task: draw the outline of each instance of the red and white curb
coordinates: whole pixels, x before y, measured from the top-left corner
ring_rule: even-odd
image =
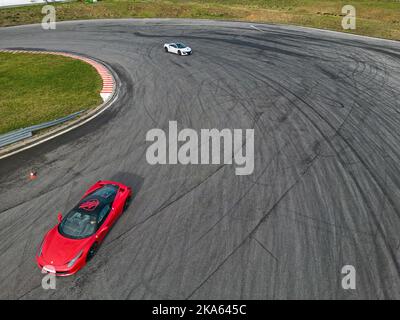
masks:
[[[89,64],[96,69],[102,79],[102,89],[100,95],[104,102],[107,102],[111,97],[115,89],[115,82],[114,78],[111,73],[106,67],[99,63],[91,59],[84,57],[72,54],[60,52],[48,51],[43,51],[21,50],[0,49],[0,52],[6,52],[14,54],[22,53],[39,54],[47,54],[63,56],[83,61]]]

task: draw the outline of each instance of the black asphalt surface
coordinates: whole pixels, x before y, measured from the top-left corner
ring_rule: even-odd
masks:
[[[98,118],[78,129],[37,147],[0,161],[0,298],[11,299],[296,299],[377,299],[400,298],[400,92],[400,43],[302,28],[262,25],[254,27],[247,23],[178,20],[103,20],[59,23],[55,31],[43,31],[39,25],[0,29],[0,48],[20,47],[70,51],[88,55],[108,63],[117,73],[122,83],[118,101]],[[115,225],[94,259],[75,276],[57,279],[57,289],[45,291],[41,286],[42,275],[35,263],[35,253],[46,231],[56,224],[58,211],[65,213],[77,203],[85,190],[99,179],[114,179],[131,185],[137,194],[129,209]],[[255,129],[255,170],[251,176],[235,176],[235,165],[149,165],[146,160],[146,132],[153,128],[167,129],[169,120],[177,120],[180,128]],[[181,40],[193,48],[194,55],[186,57],[163,53],[163,43]],[[356,290],[344,290],[341,285],[343,266],[349,264],[356,268]],[[32,168],[38,171],[38,179],[30,182],[27,177]]]

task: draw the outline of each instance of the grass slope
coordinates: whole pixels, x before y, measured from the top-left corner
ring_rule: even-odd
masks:
[[[348,3],[356,7],[357,13],[357,29],[345,31],[364,35],[400,40],[400,0],[354,0],[350,1],[324,0],[103,0],[93,4],[86,4],[82,1],[56,5],[58,21],[67,20],[105,18],[152,17],[201,18],[239,20],[255,22],[278,23],[314,27],[342,31],[341,22],[342,18],[341,8]],[[33,6],[17,8],[0,9],[0,26],[7,26],[31,23],[40,23],[42,19],[41,6]]]
[[[102,80],[93,67],[81,61],[70,58],[43,54],[22,54],[0,53],[0,86],[1,90],[0,109],[0,134],[13,130],[47,121],[53,120],[72,113],[98,105],[102,102],[99,95],[102,85]]]

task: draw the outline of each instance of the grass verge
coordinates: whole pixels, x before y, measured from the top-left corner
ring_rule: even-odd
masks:
[[[58,21],[66,20],[112,18],[127,18],[131,17],[148,18],[153,17],[222,19],[257,22],[288,24],[342,31],[341,23],[342,17],[341,8],[348,3],[356,7],[357,13],[357,30],[344,31],[352,33],[391,39],[400,40],[400,0],[354,0],[350,1],[324,0],[103,0],[93,4],[87,4],[81,1],[56,5]],[[0,9],[0,26],[8,26],[32,23],[40,23],[43,17],[41,11],[42,5],[16,8]]]
[[[1,90],[0,109],[0,134],[21,128],[63,117],[77,111],[84,110],[99,105],[102,101],[99,94],[102,86],[102,80],[94,68],[84,62],[70,58],[44,54],[29,54],[23,53],[19,54],[5,53],[0,53],[0,86]]]

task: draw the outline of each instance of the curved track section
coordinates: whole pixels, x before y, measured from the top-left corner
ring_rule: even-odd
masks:
[[[90,55],[107,62],[116,70],[123,83],[118,103],[92,122],[54,140],[0,162],[0,298],[6,298],[217,299],[352,298],[400,298],[400,190],[400,56],[398,43],[308,29],[224,22],[173,20],[107,20],[59,23],[56,31],[42,31],[39,25],[0,29],[0,47],[38,47],[49,50],[67,50]],[[57,211],[68,211],[88,186],[99,179],[116,179],[133,186],[137,194],[130,208],[116,225],[91,263],[74,277],[57,280],[57,290],[44,291],[41,287],[41,275],[34,262],[35,252],[46,230],[55,224]],[[253,175],[238,177],[230,165],[186,166],[177,165],[151,166],[147,164],[145,134],[152,128],[167,129],[169,120],[177,120],[180,128],[255,128],[255,170]],[[163,53],[162,43],[176,40],[186,42],[196,51],[192,57],[182,57]],[[356,290],[343,290],[341,268],[349,263],[357,269]],[[27,174],[33,167],[38,173],[38,179],[28,183]]]

